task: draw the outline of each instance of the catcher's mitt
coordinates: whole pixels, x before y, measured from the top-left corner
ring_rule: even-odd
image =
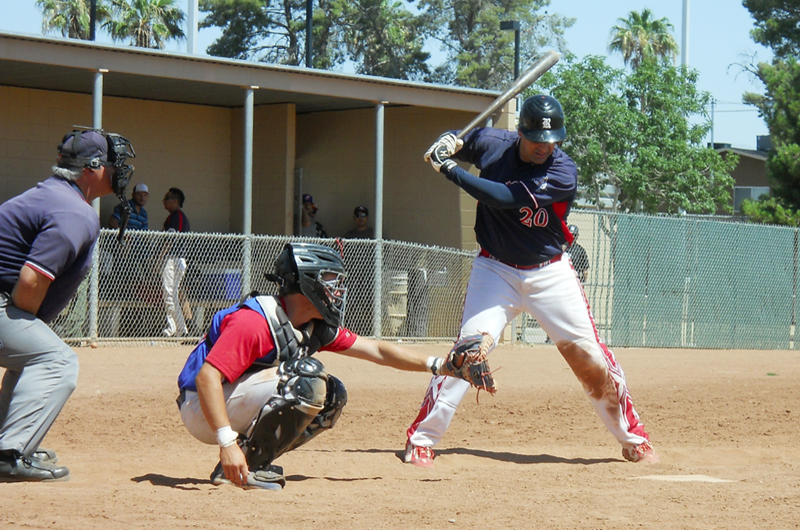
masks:
[[[479,390],[483,390],[493,395],[496,391],[494,380],[488,362],[488,353],[494,343],[491,334],[484,333],[464,337],[456,342],[445,360],[445,366],[454,376],[465,380]]]

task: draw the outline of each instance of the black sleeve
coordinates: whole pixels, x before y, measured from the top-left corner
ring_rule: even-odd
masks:
[[[443,175],[463,189],[474,198],[490,207],[501,209],[522,206],[525,204],[518,204],[511,190],[504,184],[483,179],[475,176],[458,166],[454,166],[450,171]]]

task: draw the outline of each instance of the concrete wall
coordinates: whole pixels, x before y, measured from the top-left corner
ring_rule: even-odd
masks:
[[[256,234],[293,234],[296,169],[302,169],[304,193],[312,193],[320,209],[317,217],[331,237],[341,236],[354,225],[352,211],[358,204],[369,207],[371,227],[375,224],[376,108],[296,115],[294,104],[256,106],[254,113],[252,232]],[[136,167],[129,189],[141,181],[150,187],[149,213],[151,230],[160,230],[167,215],[161,200],[169,187],[179,187],[187,194],[184,209],[195,232],[242,232],[243,222],[243,110],[121,98],[103,97],[103,128],[129,138],[138,156],[130,162]],[[444,130],[461,128],[474,117],[472,113],[405,106],[385,106],[383,238],[459,248],[475,249],[474,224],[476,202],[421,160],[426,149]],[[48,178],[56,158],[56,146],[73,125],[92,125],[92,98],[88,95],[0,86],[0,203]],[[117,200],[113,195],[101,198],[101,224],[105,227]],[[497,120],[497,126],[507,126],[513,115],[513,107]]]
[[[277,235],[292,234],[294,190],[294,163],[296,140],[295,106],[291,104],[254,107],[253,121],[252,234]],[[231,173],[232,178],[230,202],[231,222],[231,232],[241,232],[243,225],[243,203],[244,113],[243,109],[232,109],[231,136],[232,140]]]
[[[383,238],[460,248],[465,235],[461,225],[474,223],[474,200],[461,198],[460,189],[432,170],[421,158],[426,149],[445,130],[461,127],[474,116],[469,113],[410,107],[386,107],[385,108]],[[317,221],[322,222],[329,236],[340,236],[353,227],[353,209],[360,204],[370,209],[370,225],[374,226],[375,202],[375,143],[376,109],[364,109],[356,111],[311,113],[297,116],[297,168],[303,168],[303,192],[313,196],[318,207]]]
[[[228,232],[230,225],[230,152],[231,110],[221,108],[106,97],[103,101],[103,125],[105,130],[121,134],[131,141],[138,157],[130,161],[136,168],[129,189],[136,183],[146,182],[150,189],[150,199],[147,205],[151,229],[160,229],[167,214],[160,202],[169,187],[180,187],[186,194],[185,210],[194,231]],[[65,133],[72,130],[73,125],[92,125],[92,97],[87,95],[0,86],[0,203],[48,178],[56,159],[56,147]],[[105,226],[117,200],[113,195],[101,198],[101,225]]]

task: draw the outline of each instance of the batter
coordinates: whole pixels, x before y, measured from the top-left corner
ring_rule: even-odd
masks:
[[[478,200],[475,231],[481,250],[473,265],[466,293],[460,336],[484,332],[491,334],[497,343],[505,326],[524,310],[532,315],[555,344],[581,383],[602,422],[621,444],[623,455],[627,460],[657,462],[658,458],[633,406],[624,375],[612,352],[600,339],[583,289],[567,254],[561,250],[574,241],[566,222],[577,188],[577,168],[559,146],[566,138],[563,109],[554,97],[539,95],[526,99],[521,110],[517,132],[483,127],[470,131],[461,142],[453,131],[443,134],[424,156],[435,169]],[[465,381],[445,376],[433,376],[417,417],[407,431],[405,462],[431,468],[434,456],[432,448],[441,440],[469,386]],[[475,165],[480,171],[479,178],[459,167],[453,159]]]

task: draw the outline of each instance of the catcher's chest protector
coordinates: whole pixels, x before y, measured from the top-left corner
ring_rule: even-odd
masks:
[[[220,336],[220,329],[222,321],[227,315],[242,308],[247,307],[257,312],[267,320],[269,331],[275,345],[274,349],[255,361],[250,370],[257,370],[277,366],[282,360],[294,357],[300,349],[305,347],[302,333],[294,328],[277,300],[274,296],[258,296],[249,299],[241,304],[223,310],[215,314],[205,339],[191,353],[178,379],[178,386],[182,389],[197,390],[194,381],[208,354]]]
[[[268,320],[270,333],[276,348],[276,356],[268,355],[257,360],[253,366],[273,367],[283,360],[295,357],[299,349],[305,346],[302,333],[294,328],[276,297],[261,295],[244,302],[249,305],[256,305],[262,310],[258,311]]]

